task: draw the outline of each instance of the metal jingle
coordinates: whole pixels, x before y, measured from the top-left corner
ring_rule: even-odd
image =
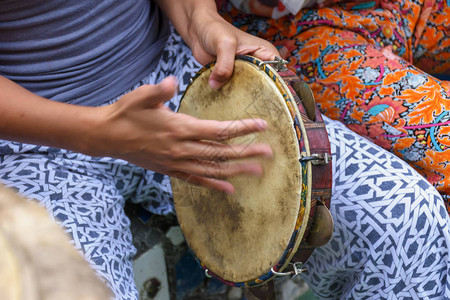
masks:
[[[320,247],[326,244],[331,238],[333,230],[333,220],[330,212],[326,206],[322,204],[316,205],[315,215],[314,218],[314,222],[306,239],[306,243],[310,246],[315,247]]]
[[[292,86],[294,90],[302,102],[303,105],[306,111],[308,118],[313,121],[315,120],[316,109],[316,105],[314,96],[312,91],[308,84],[302,81],[297,81]]]

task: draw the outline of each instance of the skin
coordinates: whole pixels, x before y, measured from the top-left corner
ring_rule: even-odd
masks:
[[[4,77],[0,77],[0,138],[15,141],[67,149],[93,156],[105,156],[123,159],[141,167],[185,180],[200,185],[228,193],[233,193],[233,186],[225,179],[230,176],[242,174],[262,175],[262,169],[259,164],[252,162],[243,162],[236,159],[252,157],[272,157],[272,151],[268,145],[263,144],[226,146],[220,142],[225,139],[265,130],[267,126],[266,122],[258,119],[246,120],[242,122],[222,122],[210,120],[200,120],[187,115],[172,112],[162,104],[173,97],[177,88],[176,78],[170,77],[166,78],[157,85],[145,85],[125,95],[111,105],[100,107],[86,107],[50,101],[30,92]],[[229,24],[218,15],[213,1],[201,0],[165,0],[157,2],[173,22],[174,26],[192,50],[195,58],[203,65],[217,58],[217,63],[210,77],[209,84],[211,88],[217,89],[224,85],[232,74],[235,54],[249,54],[265,60],[270,60],[280,53],[269,43],[240,31]],[[208,156],[204,152],[205,146],[213,147],[218,156]]]
[[[169,17],[177,31],[191,48],[194,56],[199,63],[206,64],[217,58],[217,61],[209,82],[211,87],[217,89],[224,85],[232,75],[235,55],[245,54],[249,54],[264,60],[271,60],[280,55],[276,48],[268,42],[237,29],[226,21],[218,14],[214,1],[206,0],[188,0],[184,1],[176,0],[155,0],[158,4]]]
[[[258,1],[260,0],[250,0],[249,3],[249,7],[252,14],[269,17],[272,17],[273,10],[274,8],[263,4]]]

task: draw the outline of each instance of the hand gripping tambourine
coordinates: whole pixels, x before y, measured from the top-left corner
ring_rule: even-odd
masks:
[[[225,143],[248,144],[258,142],[270,144],[274,153],[274,159],[260,159],[264,172],[263,177],[237,176],[228,179],[235,188],[235,193],[230,195],[189,184],[181,180],[171,179],[176,212],[183,233],[187,242],[208,275],[216,277],[227,284],[235,286],[257,286],[277,276],[295,275],[305,270],[302,265],[311,254],[314,248],[324,245],[331,237],[333,222],[328,210],[331,194],[331,155],[327,133],[321,116],[316,107],[312,93],[307,84],[285,68],[282,60],[265,62],[249,56],[238,56],[235,62],[234,74],[229,82],[219,90],[213,90],[207,85],[212,69],[212,64],[201,69],[188,87],[182,99],[179,112],[203,119],[226,120],[237,120],[251,118],[265,119],[269,125],[266,131],[232,139]]]

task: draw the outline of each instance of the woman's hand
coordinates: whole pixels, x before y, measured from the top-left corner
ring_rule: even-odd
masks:
[[[211,88],[217,89],[224,85],[232,75],[236,55],[248,54],[259,58],[263,60],[273,60],[277,55],[280,56],[276,48],[268,42],[259,38],[246,33],[236,28],[217,15],[207,14],[197,10],[194,15],[198,15],[198,17],[194,17],[190,27],[191,43],[191,48],[195,57],[201,64],[205,64],[218,57],[209,80],[209,84]]]
[[[262,175],[262,168],[257,162],[240,162],[235,159],[260,156],[269,157],[273,155],[269,146],[264,144],[242,145],[227,145],[220,142],[226,139],[264,130],[267,126],[265,121],[257,119],[224,122],[208,120],[200,120],[184,114],[175,113],[162,104],[174,95],[177,83],[174,78],[170,77],[163,80],[160,84],[143,86],[124,96],[115,103],[108,106],[96,108],[102,113],[95,129],[95,148],[91,149],[91,155],[110,156],[123,159],[139,166],[224,192],[232,193],[234,190],[231,184],[223,179],[229,176],[243,174]]]
[[[206,187],[229,193],[234,191],[232,185],[223,179],[229,176],[244,174],[261,175],[263,170],[257,162],[240,162],[236,159],[260,156],[271,157],[273,152],[268,145],[257,144],[249,145],[226,145],[220,142],[226,139],[264,130],[267,125],[263,120],[249,120],[222,122],[209,120],[200,120],[187,115],[175,113],[162,104],[173,97],[177,86],[176,79],[172,77],[164,79],[160,84],[143,86],[125,95],[113,104],[100,107],[89,107],[67,104],[48,100],[31,93],[8,79],[0,76],[0,89],[3,93],[0,99],[0,138],[21,142],[66,149],[94,156],[106,156],[123,159],[141,167],[179,178]]]
[[[235,56],[247,54],[251,55],[263,60],[273,60],[276,56],[280,56],[278,50],[270,43],[264,40],[246,33],[234,27],[221,17],[217,12],[215,2],[210,0],[159,0],[158,3],[169,17],[177,30],[192,50],[195,58],[202,64],[206,64],[216,59],[216,63],[211,74],[209,82],[210,87],[217,89],[224,85],[229,79],[233,72]]]
[[[149,85],[143,86],[124,96],[115,103],[104,107],[85,107],[50,101],[31,93],[0,75],[0,137],[16,141],[62,148],[95,156],[107,156],[124,159],[139,166],[224,192],[233,193],[233,186],[223,179],[229,176],[241,174],[262,174],[262,169],[259,163],[238,161],[237,159],[261,156],[272,157],[272,151],[269,146],[264,144],[244,145],[226,145],[220,142],[226,139],[264,130],[267,125],[263,120],[245,120],[225,122],[197,119],[190,116],[176,113],[165,107],[162,103],[173,97],[176,87],[175,78],[167,78],[157,85]],[[273,59],[278,53],[275,47],[263,40],[247,34],[235,28],[220,17],[217,13],[214,1],[208,0],[158,0],[159,4],[169,16],[180,34],[191,47],[197,60],[203,64],[218,58],[209,82],[211,87],[220,88],[232,75],[235,54],[250,54],[264,60]]]

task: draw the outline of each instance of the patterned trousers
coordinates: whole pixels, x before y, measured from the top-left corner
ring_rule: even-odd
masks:
[[[306,264],[310,271],[304,278],[320,297],[332,299],[341,298],[439,299],[450,296],[448,253],[450,242],[447,214],[442,199],[431,185],[400,159],[352,132],[338,122],[325,119],[332,147],[333,171],[333,192],[331,209],[335,224],[333,237],[327,245],[315,251]],[[141,202],[154,213],[168,213],[173,211],[169,179],[165,176],[144,170],[121,160],[109,158],[96,158],[60,149],[0,141],[0,178],[2,183],[14,188],[22,195],[37,199],[71,235],[74,246],[81,251],[86,259],[113,291],[117,300],[139,299],[133,279],[132,258],[135,253],[129,228],[130,223],[123,209],[126,201]],[[177,75],[180,85],[181,94],[190,78],[199,68],[190,51],[174,33],[167,44],[158,68],[135,87],[147,83],[156,83],[170,74]],[[172,108],[177,108],[179,95],[167,104]]]
[[[250,33],[266,39],[277,45],[283,56],[289,60],[289,68],[310,84],[322,112],[331,118],[343,122],[349,128],[402,158],[420,173],[446,197],[450,196],[450,113],[450,82],[438,79],[428,74],[450,78],[450,0],[379,0],[375,1],[359,0],[350,1],[334,0],[318,2],[331,3],[328,7],[301,10],[296,16],[286,16],[275,20],[244,14],[229,6],[224,7],[224,16],[236,26]]]

